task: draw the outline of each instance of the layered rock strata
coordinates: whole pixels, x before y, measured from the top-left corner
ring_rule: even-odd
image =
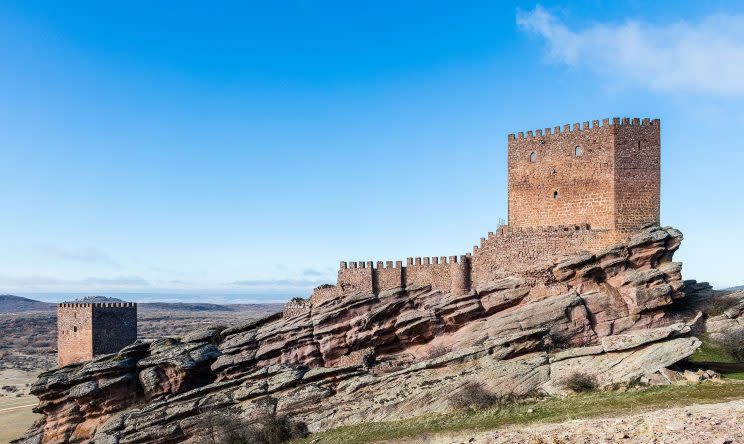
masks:
[[[500,278],[460,296],[422,286],[391,289],[378,294],[338,291],[339,296],[314,303],[295,303],[290,311],[222,330],[200,330],[179,339],[171,338],[129,346],[116,354],[45,372],[31,390],[41,400],[35,411],[44,415],[19,442],[60,442],[161,443],[197,441],[203,422],[217,411],[249,419],[268,414],[285,414],[306,423],[312,432],[355,422],[393,419],[450,409],[450,396],[474,381],[494,393],[519,396],[537,392],[556,393],[563,391],[562,380],[577,371],[594,375],[601,386],[639,382],[672,383],[675,375],[666,369],[693,353],[701,342],[690,336],[694,318],[670,309],[708,289],[681,278],[681,264],[671,261],[683,237],[673,228],[650,227],[637,234],[625,245],[582,255],[528,273]]]

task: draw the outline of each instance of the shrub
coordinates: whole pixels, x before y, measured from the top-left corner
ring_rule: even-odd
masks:
[[[449,401],[452,407],[458,410],[480,410],[499,405],[501,405],[507,400],[487,389],[483,384],[473,381],[465,384],[461,389],[454,393],[449,397]]]
[[[549,353],[555,353],[566,349],[571,348],[570,340],[565,337],[551,333],[543,337],[543,348]]]
[[[561,382],[564,387],[578,393],[590,391],[595,389],[599,386],[596,377],[582,372],[574,372],[563,378]]]
[[[715,341],[721,349],[733,357],[737,362],[744,362],[744,329],[735,329],[737,330],[732,330],[716,335]]]
[[[271,415],[263,420],[260,424],[259,429],[255,432],[254,436],[259,438],[249,442],[254,442],[264,444],[279,444],[296,438],[300,438],[305,436],[309,433],[306,424],[302,422],[292,420],[286,416],[279,416]]]
[[[309,433],[305,423],[292,420],[286,416],[278,416],[274,414],[268,414],[254,421],[249,422],[244,418],[237,415],[223,412],[208,412],[199,426],[199,433],[194,442],[205,444],[280,444],[295,439],[304,437]]]

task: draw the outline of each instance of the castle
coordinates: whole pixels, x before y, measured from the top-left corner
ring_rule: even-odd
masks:
[[[285,316],[290,316],[347,292],[380,293],[386,290],[415,285],[429,285],[434,290],[456,294],[465,294],[499,278],[512,274],[529,275],[530,271],[572,255],[608,248],[627,239],[635,232],[648,225],[660,223],[660,123],[658,119],[614,118],[590,122],[508,135],[508,223],[480,240],[471,253],[458,256],[410,258],[405,261],[341,262],[336,286],[324,285],[315,289],[309,301],[295,300],[285,306]]]
[[[137,303],[123,302],[71,302],[57,304],[57,335],[58,351],[57,360],[60,367],[69,364],[89,360],[98,355],[117,352],[137,339]]]
[[[635,232],[648,225],[659,224],[660,188],[660,120],[614,118],[603,120],[508,135],[508,222],[481,239],[471,252],[460,256],[407,258],[404,266],[403,261],[341,262],[336,285],[323,285],[314,290],[309,300],[295,299],[286,304],[283,315],[288,317],[307,312],[311,307],[350,292],[379,294],[387,290],[423,285],[439,291],[462,295],[487,285],[497,279],[516,274],[529,277],[531,273],[566,257],[607,248],[626,240]],[[58,305],[58,362],[59,366],[91,359],[96,355],[115,352],[136,340],[137,308],[133,303],[64,303]]]

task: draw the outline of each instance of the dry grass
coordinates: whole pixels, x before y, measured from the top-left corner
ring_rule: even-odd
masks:
[[[31,411],[32,407],[39,401],[36,398],[28,394],[29,385],[34,381],[38,373],[36,372],[29,372],[13,369],[0,370],[0,385],[15,388],[11,391],[4,390],[0,391],[0,433],[0,442],[7,442],[18,437],[23,434],[40,415],[35,414]]]
[[[562,398],[547,398],[543,400],[463,413],[433,414],[397,421],[370,423],[341,427],[313,435],[297,442],[303,443],[332,444],[336,443],[357,444],[386,441],[393,442],[416,440],[442,433],[481,431],[497,429],[503,426],[541,422],[559,422],[608,415],[626,415],[667,408],[696,404],[706,404],[744,398],[744,382],[732,381],[724,383],[706,382],[698,385],[652,387],[644,390],[621,392],[595,391]]]

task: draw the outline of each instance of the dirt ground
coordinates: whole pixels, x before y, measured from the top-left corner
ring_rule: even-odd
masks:
[[[29,387],[40,371],[26,371],[15,369],[0,370],[0,443],[5,443],[22,435],[29,426],[40,416],[32,412],[32,407],[36,405],[38,401],[35,397],[28,394]]]
[[[654,411],[635,415],[577,420],[559,423],[531,424],[527,426],[514,426],[494,431],[430,436],[423,439],[419,438],[414,442],[423,442],[433,444],[475,443],[512,444],[592,444],[597,443],[654,444],[740,444],[744,442],[744,399],[729,402],[714,404],[700,404]]]

